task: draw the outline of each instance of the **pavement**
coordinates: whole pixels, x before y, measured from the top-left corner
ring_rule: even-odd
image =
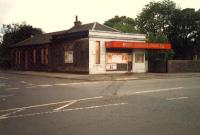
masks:
[[[46,72],[28,71],[23,71],[5,70],[1,70],[0,73],[13,74],[23,75],[32,76],[36,76],[52,78],[65,79],[79,80],[86,81],[116,81],[131,80],[150,79],[158,79],[175,78],[179,78],[196,77],[200,77],[200,73],[124,73],[106,74],[97,74],[93,75],[79,74],[61,73],[50,72]]]

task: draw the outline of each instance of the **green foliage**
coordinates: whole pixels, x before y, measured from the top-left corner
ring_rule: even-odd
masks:
[[[16,43],[17,43],[24,40],[28,38],[32,35],[41,34],[42,32],[42,30],[38,28],[34,28],[30,25],[25,24],[27,23],[22,23],[20,24],[16,23],[14,24],[4,24],[1,31],[3,35],[3,39],[1,43],[0,44],[0,68],[7,69],[10,67],[10,49],[9,47]]]
[[[148,50],[145,55],[146,55],[146,59],[152,60],[150,59],[154,60],[156,59],[163,60],[168,60],[173,58],[174,56],[174,51],[172,50],[165,51],[153,50]]]
[[[168,39],[166,35],[162,34],[150,34],[148,35],[147,36],[147,42],[156,43],[164,43],[168,42]]]
[[[142,12],[138,15],[136,19],[137,25],[137,29],[142,33],[144,33],[148,35],[151,34],[155,34],[160,33],[158,34],[163,34],[167,35],[169,26],[171,25],[170,23],[170,19],[173,14],[173,13],[176,8],[176,4],[172,1],[168,0],[163,0],[165,1],[158,1],[160,2],[153,1],[148,4],[143,8]]]
[[[164,0],[162,1],[157,1],[159,2],[153,1],[151,2],[144,7],[141,13],[137,16],[136,21],[136,25],[138,30],[143,33],[147,34],[148,42],[161,42],[170,41],[172,44],[174,52],[174,58],[177,59],[192,59],[197,56],[200,56],[200,10],[196,11],[194,10],[196,9],[187,8],[182,10],[176,7],[176,4],[172,1],[168,0]]]
[[[110,27],[114,28],[122,32],[129,33],[135,33],[137,32],[135,26],[136,25],[135,20],[129,17],[124,16],[118,17],[120,16],[115,16],[115,17],[110,19],[106,21],[105,21],[104,25],[106,25]]]
[[[34,28],[30,25],[27,25],[25,22],[21,24],[16,23],[14,24],[4,24],[3,27],[3,45],[12,45],[19,42],[24,40],[28,38],[32,35],[41,34],[42,32],[42,30],[38,28]]]
[[[155,50],[157,51],[148,50],[146,53],[146,58],[149,59],[164,59],[162,60],[172,59],[173,55],[174,57],[174,52],[171,50],[167,51],[163,51]],[[168,42],[168,39],[166,35],[162,34],[149,34],[147,37],[147,42],[152,43],[164,43]]]
[[[169,35],[168,36],[173,45],[173,48],[176,53],[175,56],[175,58],[180,59],[194,59],[192,58],[196,55],[200,56],[200,11],[195,11],[195,9],[187,8],[186,9],[180,10],[177,9],[171,18],[171,22],[172,24],[170,27]]]

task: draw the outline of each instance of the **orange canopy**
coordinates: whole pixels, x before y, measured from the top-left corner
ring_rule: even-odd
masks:
[[[130,42],[116,41],[112,41],[110,42],[106,42],[106,48],[123,48],[138,49],[161,49],[168,50],[172,49],[172,47],[170,43],[153,43],[137,42]]]

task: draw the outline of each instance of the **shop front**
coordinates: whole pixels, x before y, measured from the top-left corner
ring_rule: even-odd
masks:
[[[146,72],[146,66],[147,64],[145,60],[145,51],[149,49],[161,50],[159,49],[166,50],[171,49],[171,44],[167,43],[154,43],[136,42],[130,42],[116,41],[112,41],[110,42],[106,42],[106,70],[107,72],[112,71],[119,71],[138,72]]]

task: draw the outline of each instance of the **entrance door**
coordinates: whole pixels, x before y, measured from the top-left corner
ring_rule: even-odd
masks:
[[[25,69],[28,70],[28,50],[25,50]]]
[[[143,50],[135,50],[134,53],[134,59],[133,68],[133,72],[145,72],[146,71],[145,68],[145,51]]]

